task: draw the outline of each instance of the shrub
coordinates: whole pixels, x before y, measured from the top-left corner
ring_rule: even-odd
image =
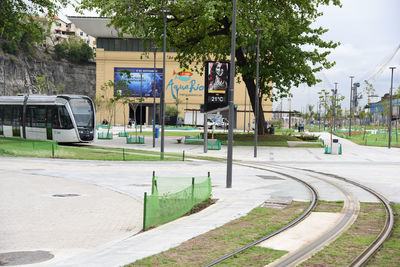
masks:
[[[178,116],[179,112],[178,108],[175,106],[166,106],[165,111],[165,115],[170,116]]]
[[[61,42],[63,43],[57,44],[54,46],[54,50],[56,57],[58,60],[64,58],[66,58],[67,55],[68,45],[66,42]]]
[[[17,55],[19,51],[19,49],[15,42],[13,41],[6,41],[2,44],[2,48],[4,52],[11,54]]]

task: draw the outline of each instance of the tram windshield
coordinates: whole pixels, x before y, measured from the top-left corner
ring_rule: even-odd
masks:
[[[94,114],[93,107],[90,100],[88,99],[80,98],[76,98],[74,99],[70,99],[69,101],[75,120],[76,123],[78,127],[94,127]]]

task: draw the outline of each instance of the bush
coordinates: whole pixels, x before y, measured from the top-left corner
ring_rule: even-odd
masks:
[[[11,54],[17,55],[19,51],[19,49],[15,42],[13,41],[6,41],[2,44],[2,48],[4,52]]]
[[[82,41],[78,42],[70,42],[69,45],[69,50],[68,55],[70,60],[74,62],[79,62],[84,63],[89,61],[89,60],[93,58],[93,51],[88,44],[87,44]]]
[[[64,58],[66,58],[67,54],[68,46],[68,44],[64,42],[57,44],[54,46],[54,50],[56,57],[58,60]]]
[[[165,111],[165,115],[170,116],[178,116],[179,112],[178,108],[175,106],[166,106]]]

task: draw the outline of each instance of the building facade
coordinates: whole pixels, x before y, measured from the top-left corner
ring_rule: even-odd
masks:
[[[159,118],[160,100],[159,94],[154,95],[149,91],[154,85],[154,70],[157,74],[156,87],[159,93],[163,85],[161,80],[165,78],[165,106],[176,106],[179,112],[178,116],[184,118],[185,124],[202,125],[204,115],[200,111],[204,103],[205,83],[205,77],[192,70],[196,68],[181,69],[178,62],[174,60],[176,52],[166,52],[166,62],[165,77],[162,77],[163,59],[163,53],[159,51],[155,54],[150,50],[145,51],[145,46],[141,40],[132,38],[119,38],[116,30],[107,26],[107,19],[100,18],[68,17],[73,22],[91,35],[97,37],[96,60],[96,98],[98,103],[103,102],[103,105],[98,105],[97,114],[98,123],[111,117],[110,112],[117,125],[127,124],[129,120],[134,120],[138,123],[150,125],[153,123],[153,114],[156,113],[156,123],[160,122]],[[254,118],[245,83],[241,81],[235,83],[234,91],[235,117],[234,127],[240,129],[248,129],[252,124]],[[103,86],[110,81],[116,84],[121,70],[127,70],[135,74],[130,81],[136,86],[135,93],[129,98],[132,103],[128,104],[118,101],[113,109],[105,108],[104,102],[115,96],[116,88]],[[272,103],[269,101],[262,101],[263,111],[272,111]],[[228,119],[228,111],[221,111],[218,117]],[[265,113],[266,120],[271,120],[271,113]],[[149,42],[146,48],[151,48],[153,44]]]

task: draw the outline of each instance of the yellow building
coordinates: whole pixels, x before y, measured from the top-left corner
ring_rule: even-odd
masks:
[[[159,114],[160,97],[154,97],[146,90],[153,87],[153,82],[149,80],[154,78],[154,58],[156,63],[156,71],[160,72],[163,66],[163,52],[157,51],[155,59],[153,51],[144,52],[142,40],[129,38],[125,39],[118,38],[117,32],[114,28],[106,27],[109,19],[101,18],[69,17],[69,19],[91,35],[97,37],[96,62],[96,97],[102,96],[106,99],[113,97],[114,89],[102,90],[102,86],[109,81],[116,81],[120,69],[127,69],[134,72],[136,77],[141,73],[140,80],[132,80],[138,87],[140,82],[140,92],[136,90],[136,96],[130,99],[138,104],[141,95],[144,99],[141,105],[124,105],[120,101],[114,109],[116,124],[127,124],[130,119],[143,124],[151,125],[154,111],[153,104],[154,98],[156,103],[156,114]],[[179,116],[185,119],[185,124],[195,124],[199,121],[203,121],[203,114],[200,114],[200,107],[204,104],[205,78],[190,69],[180,69],[179,63],[174,60],[176,53],[167,51],[166,55],[165,86],[165,106],[178,104]],[[234,127],[238,129],[248,129],[249,122],[253,123],[254,117],[250,102],[244,82],[235,83],[234,90],[235,117]],[[99,123],[108,117],[105,109],[99,108],[97,112],[97,119]],[[272,104],[268,101],[263,101],[263,111],[272,111]],[[227,111],[221,111],[222,117],[228,119]],[[271,118],[271,113],[265,113],[266,121]],[[160,121],[157,115],[156,124]],[[160,87],[156,81],[156,88]],[[148,48],[152,47],[149,41]]]

